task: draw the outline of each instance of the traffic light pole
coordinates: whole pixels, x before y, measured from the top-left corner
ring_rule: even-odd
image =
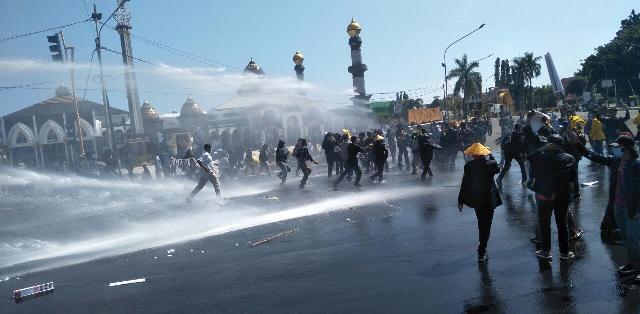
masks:
[[[121,165],[120,161],[119,150],[115,139],[115,135],[113,127],[111,114],[110,105],[108,98],[106,86],[104,78],[102,59],[101,54],[101,50],[100,31],[98,27],[98,22],[101,18],[102,14],[97,12],[96,7],[94,3],[94,8],[92,18],[95,24],[96,38],[95,37],[96,51],[99,65],[100,73],[100,77],[103,101],[105,107],[106,113],[107,131],[109,142],[110,147],[114,156],[112,156],[116,159],[116,163],[118,175],[122,175],[121,170]]]
[[[64,48],[65,58],[66,56],[67,63],[71,62],[70,73],[71,79],[72,95],[76,111],[76,138],[79,139],[79,143],[80,155],[82,156],[85,154],[84,149],[84,145],[82,131],[80,127],[80,118],[78,104],[76,96],[75,81],[74,75],[75,59],[75,49],[71,46],[67,47],[64,37],[63,33],[61,30],[60,35],[61,42]],[[70,58],[67,52],[67,50],[70,50]]]

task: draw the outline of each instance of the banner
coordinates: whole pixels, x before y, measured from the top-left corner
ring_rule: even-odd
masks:
[[[434,108],[410,109],[407,112],[407,123],[425,123],[435,121],[443,121],[443,117],[440,107]]]

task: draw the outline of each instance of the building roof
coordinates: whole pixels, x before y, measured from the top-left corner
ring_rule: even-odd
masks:
[[[6,115],[5,118],[11,118],[26,117],[34,115],[48,115],[65,113],[68,114],[75,114],[76,110],[72,95],[68,87],[61,86],[57,88],[55,97],[43,101]],[[105,109],[103,105],[98,103],[77,98],[79,112],[88,112],[95,111],[98,113],[103,113]],[[128,112],[123,110],[111,107],[110,110],[112,115],[119,115],[128,114]]]

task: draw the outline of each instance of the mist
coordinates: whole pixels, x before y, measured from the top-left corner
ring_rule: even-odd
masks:
[[[116,181],[102,180],[73,176],[62,176],[8,168],[0,177],[0,185],[5,193],[1,195],[0,212],[4,221],[11,221],[19,223],[0,225],[0,274],[2,278],[40,270],[69,265],[120,254],[218,235],[239,230],[303,217],[356,208],[362,206],[431,193],[437,190],[418,186],[399,186],[382,189],[374,187],[357,193],[343,192],[328,197],[321,187],[313,193],[320,197],[305,203],[288,202],[301,197],[295,186],[280,186],[272,179],[254,179],[250,185],[234,182],[222,185],[224,196],[229,199],[223,204],[217,203],[212,192],[205,189],[189,207],[184,200],[195,183],[187,180]],[[325,174],[315,174],[312,179],[317,178]],[[272,202],[267,199],[271,196],[276,196]]]

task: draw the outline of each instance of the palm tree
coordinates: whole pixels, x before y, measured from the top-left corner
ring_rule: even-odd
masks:
[[[447,76],[447,79],[457,78],[454,88],[454,94],[458,95],[461,90],[464,94],[463,101],[465,111],[468,111],[468,96],[471,95],[480,93],[482,88],[482,78],[480,73],[473,70],[479,67],[479,63],[476,61],[469,63],[465,53],[461,59],[456,59],[455,62],[458,68],[451,70]]]
[[[520,58],[524,79],[528,81],[529,88],[531,91],[531,99],[530,103],[533,103],[533,96],[532,79],[540,76],[541,72],[541,66],[538,61],[543,57],[538,56],[533,58],[533,52],[528,52],[524,54],[524,57]]]

